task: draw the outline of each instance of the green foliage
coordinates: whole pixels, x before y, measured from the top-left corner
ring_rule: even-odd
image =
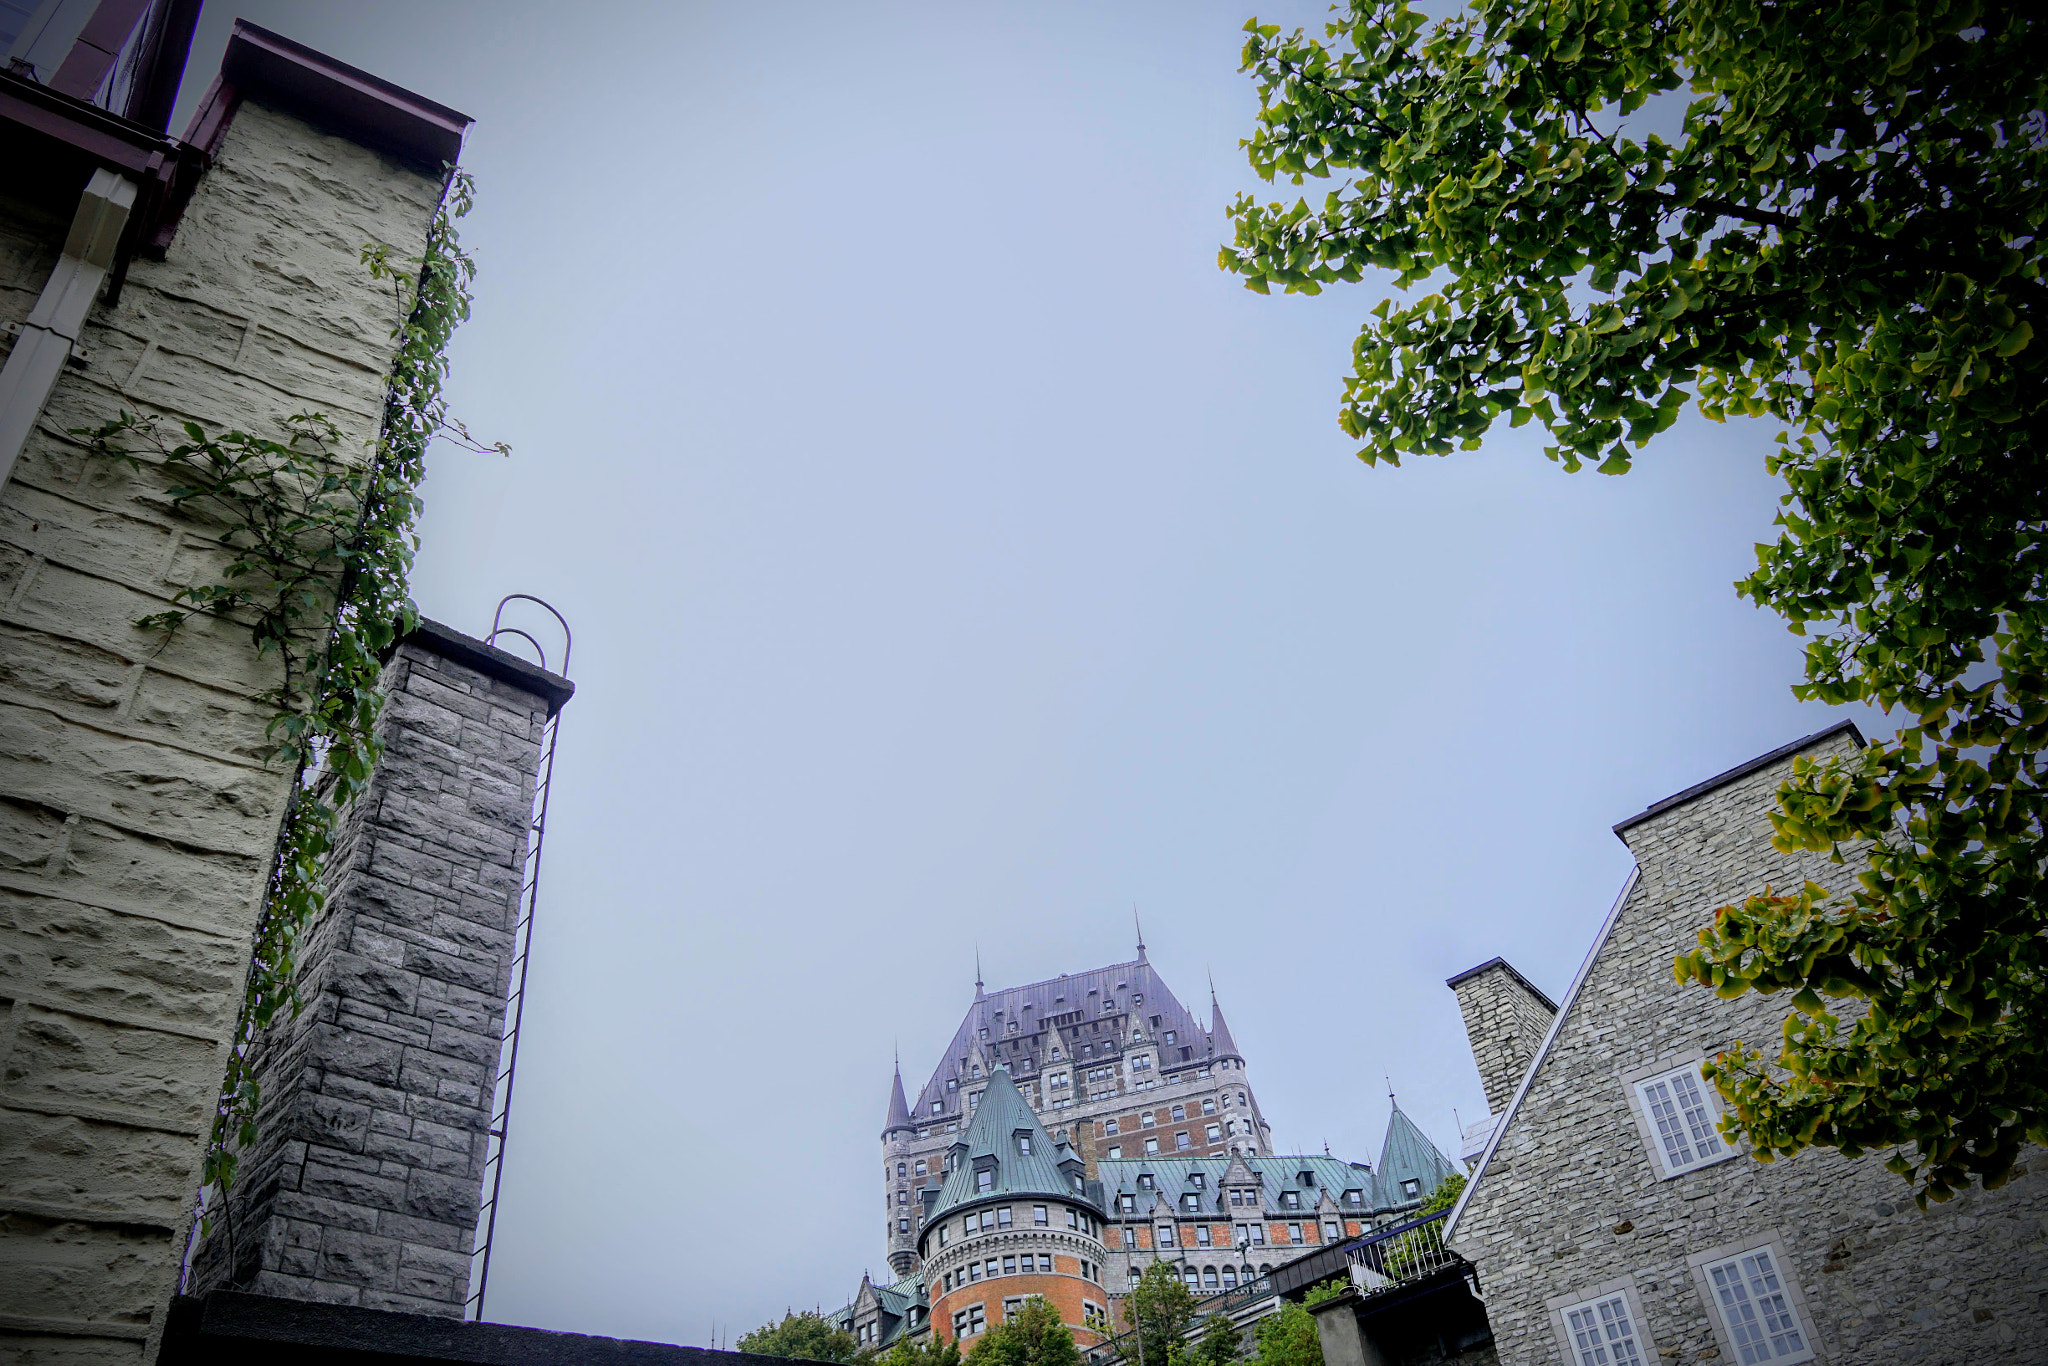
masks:
[[[878,1358],[878,1366],[960,1366],[962,1358],[957,1341],[934,1333],[926,1333],[915,1338],[902,1337]]]
[[[839,1363],[853,1363],[861,1352],[853,1334],[837,1326],[816,1312],[806,1311],[801,1313],[788,1312],[780,1322],[764,1325],[740,1337],[736,1344],[737,1351],[761,1355]]]
[[[1081,1356],[1070,1331],[1063,1323],[1058,1311],[1046,1299],[1033,1295],[1018,1310],[977,1337],[965,1360],[972,1366],[1079,1366]]]
[[[2042,908],[2048,638],[2044,638],[2044,306],[2044,11],[2007,0],[1601,0],[1487,0],[1433,25],[1402,0],[1352,0],[1320,42],[1252,22],[1243,56],[1263,104],[1248,155],[1262,177],[1344,177],[1318,206],[1237,200],[1223,264],[1257,290],[1313,291],[1375,270],[1430,293],[1380,305],[1357,339],[1339,420],[1369,463],[1473,448],[1496,420],[1542,422],[1564,467],[1617,473],[1692,400],[1707,417],[1768,416],[1785,429],[1769,467],[1788,482],[1778,537],[1737,590],[1809,634],[1800,698],[1902,712],[1899,734],[1848,761],[1800,762],[1781,792],[1774,843],[1868,862],[1853,887],[1761,895],[1720,911],[1675,974],[1720,992],[1790,991],[1792,1008],[1774,1056],[1738,1045],[1704,1069],[1731,1107],[1724,1127],[1764,1161],[1818,1144],[1852,1155],[1884,1148],[1924,1202],[1976,1179],[1999,1185],[2025,1140],[2048,1141],[2048,931]],[[1690,100],[1675,143],[1618,124],[1662,95]]]
[[[1349,1287],[1348,1277],[1334,1277],[1308,1288],[1304,1295],[1303,1304],[1310,1307],[1342,1296]]]
[[[1145,1267],[1138,1281],[1124,1298],[1124,1311],[1129,1330],[1116,1339],[1121,1360],[1136,1366],[1170,1366],[1186,1352],[1185,1336],[1194,1321],[1195,1300],[1175,1264],[1158,1260]]]
[[[234,430],[212,435],[197,422],[182,422],[168,438],[161,419],[124,413],[99,429],[77,432],[96,452],[137,466],[152,460],[172,476],[171,503],[219,525],[220,579],[180,589],[177,609],[143,618],[137,625],[170,635],[202,613],[246,628],[260,657],[275,657],[277,684],[259,700],[271,708],[268,759],[294,774],[229,1061],[211,1132],[203,1179],[227,1191],[240,1149],[253,1142],[259,1092],[248,1062],[250,1045],[283,1008],[298,1012],[295,958],[298,939],[326,902],[321,873],[342,809],[363,791],[380,752],[374,729],[384,698],[378,686],[382,654],[418,621],[407,591],[426,447],[446,427],[476,446],[446,413],[442,395],[448,338],[469,312],[473,263],[458,245],[454,224],[472,205],[473,187],[467,174],[456,173],[408,279],[380,245],[363,248],[372,279],[392,281],[402,316],[377,445],[365,460],[341,449],[342,433],[326,416],[310,412],[287,419],[281,441]]]
[[[1302,1304],[1289,1302],[1279,1311],[1259,1321],[1256,1332],[1257,1344],[1255,1359],[1257,1366],[1324,1366],[1319,1334],[1314,1317]]]
[[[1226,1313],[1213,1313],[1206,1319],[1201,1333],[1187,1354],[1193,1366],[1228,1366],[1237,1360],[1243,1349],[1243,1335]]]
[[[1467,1177],[1462,1173],[1453,1173],[1443,1181],[1418,1210],[1414,1217],[1420,1218],[1451,1208],[1462,1194],[1467,1184]]]

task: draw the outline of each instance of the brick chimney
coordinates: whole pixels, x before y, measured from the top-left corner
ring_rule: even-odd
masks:
[[[460,1317],[467,1294],[543,727],[574,690],[566,680],[436,623],[426,622],[395,649],[384,670],[383,755],[366,793],[346,812],[329,869],[330,902],[302,943],[299,956],[301,1015],[279,1019],[257,1044],[254,1062],[261,1089],[257,1141],[242,1156],[226,1218],[217,1217],[193,1259],[192,1293],[234,1289],[293,1299]]]
[[[1501,1116],[1548,1032],[1558,1007],[1504,959],[1497,957],[1447,980],[1458,999],[1474,1060],[1480,1074],[1490,1113]]]

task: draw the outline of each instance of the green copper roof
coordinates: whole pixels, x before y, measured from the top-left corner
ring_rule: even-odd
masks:
[[[1066,1145],[1056,1145],[1013,1083],[1006,1067],[994,1067],[971,1122],[947,1155],[948,1171],[928,1224],[965,1205],[1002,1196],[1059,1196],[1097,1205],[1084,1188],[1081,1160]],[[984,1187],[982,1172],[989,1173]]]
[[[1456,1172],[1456,1168],[1395,1104],[1391,1114],[1377,1174],[1383,1195],[1396,1204],[1428,1199],[1445,1180]],[[1419,1195],[1406,1196],[1402,1183],[1408,1180],[1419,1180]]]

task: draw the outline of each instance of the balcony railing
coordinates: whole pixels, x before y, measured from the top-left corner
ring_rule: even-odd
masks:
[[[1443,1227],[1450,1211],[1446,1209],[1380,1230],[1352,1242],[1343,1249],[1355,1288],[1368,1297],[1466,1265],[1464,1259],[1443,1244]]]

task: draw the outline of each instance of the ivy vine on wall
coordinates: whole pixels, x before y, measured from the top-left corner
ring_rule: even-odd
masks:
[[[363,791],[380,753],[375,728],[385,697],[378,685],[384,653],[419,623],[408,589],[427,446],[443,434],[472,449],[510,454],[505,445],[482,446],[446,410],[447,343],[469,314],[474,265],[459,243],[455,225],[472,207],[475,186],[466,172],[453,171],[420,257],[395,258],[383,244],[365,245],[360,256],[372,278],[393,288],[401,317],[376,446],[367,460],[347,460],[342,430],[322,413],[303,413],[286,420],[280,441],[236,430],[210,434],[201,424],[123,413],[102,427],[77,431],[97,453],[139,466],[149,459],[172,474],[172,504],[222,528],[213,539],[226,556],[218,581],[183,587],[173,608],[136,623],[169,636],[200,614],[245,627],[260,657],[277,657],[277,684],[258,699],[273,711],[266,729],[266,762],[290,766],[294,775],[205,1159],[204,1183],[227,1193],[240,1151],[255,1140],[259,1089],[251,1064],[252,1044],[283,1009],[297,1014],[296,957],[300,937],[326,904],[323,870],[343,811]]]

